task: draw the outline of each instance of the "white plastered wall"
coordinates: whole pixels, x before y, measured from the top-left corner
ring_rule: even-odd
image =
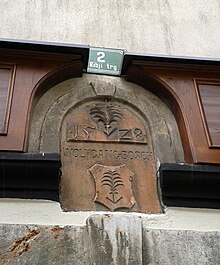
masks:
[[[155,54],[166,54],[191,56],[220,57],[220,51],[219,47],[220,39],[220,21],[219,17],[220,11],[220,4],[219,0],[187,0],[183,1],[177,0],[116,0],[103,1],[101,0],[32,0],[0,0],[0,7],[1,12],[0,21],[0,37],[5,38],[31,40],[39,40],[53,42],[61,42],[85,44],[89,44],[93,46],[122,48],[132,52],[137,52]]]
[[[170,207],[165,209],[165,213],[149,215],[136,213],[127,213],[95,212],[63,212],[60,207],[60,203],[43,200],[33,200],[11,199],[0,199],[0,212],[2,213],[0,216],[0,223],[7,224],[25,224],[48,225],[60,225],[58,226],[71,225],[80,226],[85,225],[88,217],[95,214],[103,215],[104,214],[118,216],[118,218],[128,218],[132,215],[142,219],[145,228],[166,229],[190,230],[205,231],[220,231],[220,215],[218,210],[185,208]]]

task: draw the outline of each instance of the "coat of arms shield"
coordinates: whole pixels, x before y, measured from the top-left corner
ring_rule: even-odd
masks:
[[[136,202],[133,194],[132,187],[132,183],[131,183],[134,173],[130,171],[126,164],[118,166],[107,166],[99,164],[95,164],[90,168],[88,170],[92,175],[94,179],[96,192],[95,196],[94,201],[102,204],[112,211],[119,208],[127,208],[131,209]]]

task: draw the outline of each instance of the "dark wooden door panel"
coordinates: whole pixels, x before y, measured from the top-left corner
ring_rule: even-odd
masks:
[[[28,123],[32,106],[39,96],[52,86],[59,82],[60,82],[71,77],[81,76],[83,66],[79,55],[69,54],[56,54],[43,52],[19,51],[1,50],[1,62],[6,65],[10,63],[16,64],[16,74],[14,80],[13,97],[11,97],[10,86],[11,83],[6,75],[10,74],[6,71],[1,75],[5,75],[2,82],[2,90],[5,91],[1,93],[1,107],[3,110],[0,119],[0,150],[9,151],[25,151],[26,147],[26,142],[28,131]],[[6,89],[7,82],[10,83]],[[7,119],[9,121],[7,129]],[[11,109],[10,106],[10,98],[11,100]],[[10,111],[10,119],[8,119]]]
[[[8,125],[8,121],[10,113],[11,101],[13,90],[14,72],[15,68],[14,65],[0,64],[0,135],[6,135],[7,133]]]
[[[133,61],[133,64],[128,68],[127,75],[127,80],[140,85],[151,91],[160,97],[169,106],[177,120],[180,132],[185,155],[185,162],[190,163],[220,164],[219,134],[220,122],[220,97],[219,93],[220,89],[220,71],[218,67],[211,66],[189,65],[181,65],[162,63],[143,61]],[[201,100],[198,96],[198,80],[207,80],[199,83],[199,87],[201,90]],[[211,80],[215,80],[215,84],[211,84]]]
[[[199,83],[197,84],[199,99],[200,101],[201,111],[203,118],[204,125],[205,127],[210,148],[220,148],[220,84],[205,84]]]

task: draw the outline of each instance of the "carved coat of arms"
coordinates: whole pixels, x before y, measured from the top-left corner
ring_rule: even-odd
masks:
[[[95,181],[96,194],[95,195],[94,201],[102,204],[112,211],[118,208],[131,208],[135,203],[135,199],[133,194],[132,187],[131,183],[133,174],[125,164],[118,166],[107,166],[96,164],[90,168],[89,167],[89,171],[92,175]]]

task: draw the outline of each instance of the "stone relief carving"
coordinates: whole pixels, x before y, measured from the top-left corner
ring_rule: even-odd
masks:
[[[151,213],[162,212],[157,193],[155,157],[162,163],[183,162],[183,152],[176,122],[172,114],[163,102],[146,90],[136,85],[114,77],[90,75],[83,74],[83,77],[68,80],[55,86],[44,94],[37,103],[34,109],[31,121],[28,145],[28,152],[60,152],[62,163],[62,174],[60,200],[62,208],[67,211],[74,210],[110,210],[106,206],[94,200],[96,192],[94,178],[88,170],[96,164],[115,167],[125,164],[134,173],[131,184],[133,193],[136,203],[130,208],[117,208],[113,211],[137,211]],[[95,107],[100,107],[102,111],[107,112],[106,105],[117,107],[122,115],[117,124],[117,129],[108,134],[103,132],[100,125],[90,116],[90,110]]]
[[[76,108],[70,110],[63,121],[61,133],[61,152],[63,169],[61,194],[62,204],[65,210],[108,210],[115,211],[119,210],[147,212],[152,208],[153,213],[160,211],[159,201],[157,197],[155,176],[156,178],[155,160],[152,145],[148,143],[148,131],[143,118],[129,106],[114,100],[108,102],[99,99],[84,103]]]
[[[119,166],[107,166],[96,164],[89,169],[89,170],[93,177],[95,181],[96,194],[95,195],[94,201],[102,204],[112,211],[119,208],[131,208],[135,203],[131,182],[133,173],[128,169],[127,165],[124,164]]]
[[[111,105],[96,105],[90,109],[89,114],[92,120],[96,121],[97,125],[99,130],[103,132],[108,136],[114,132],[117,129],[119,121],[121,120],[122,116],[122,114],[120,110],[117,106]]]
[[[88,117],[85,116],[84,123],[80,122],[78,123],[70,121],[67,124],[67,142],[76,141],[107,141],[140,142],[147,143],[147,137],[143,133],[143,129],[136,127],[128,127],[124,122],[125,126],[121,126],[121,120],[130,117],[123,117],[123,113],[119,106],[111,104],[94,104],[91,106],[87,106],[88,110]]]

